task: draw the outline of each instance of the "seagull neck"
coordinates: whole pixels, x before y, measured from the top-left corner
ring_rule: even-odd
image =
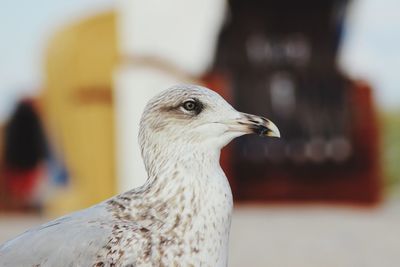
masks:
[[[198,262],[207,259],[219,266],[227,266],[229,235],[232,210],[233,206],[231,189],[224,173],[219,164],[220,150],[199,149],[188,151],[182,151],[178,154],[165,154],[159,159],[162,163],[160,168],[152,170],[153,174],[149,178],[149,192],[147,196],[153,199],[157,196],[157,202],[150,205],[152,209],[161,211],[152,215],[164,222],[159,227],[159,231],[167,236],[171,233],[179,232],[182,234],[181,241],[189,250],[188,255]]]
[[[220,149],[208,149],[202,146],[202,148],[183,150],[170,154],[165,151],[156,160],[159,164],[152,164],[153,168],[148,169],[149,177],[147,181],[147,195],[152,196],[156,195],[159,200],[164,202],[175,203],[181,207],[169,206],[173,209],[192,209],[194,204],[198,203],[199,208],[202,209],[206,207],[214,209],[213,204],[223,209],[217,214],[229,218],[232,208],[232,192],[228,181],[219,163],[220,153]],[[182,200],[175,202],[169,200],[174,199],[182,195]],[[157,168],[153,166],[157,165]]]
[[[219,164],[220,150],[215,148],[182,146],[177,145],[173,149],[167,148],[160,150],[155,146],[150,146],[154,149],[147,149],[143,156],[149,177],[145,185],[124,194],[109,203],[119,209],[126,200],[128,204],[119,212],[127,215],[125,216],[156,235],[155,237],[165,240],[174,240],[182,244],[183,249],[181,252],[185,260],[182,265],[189,266],[191,261],[199,263],[206,259],[215,266],[227,266],[229,235],[232,210],[233,206],[231,189],[224,173]],[[177,233],[179,233],[179,240],[177,240]]]
[[[204,176],[215,174],[217,171],[220,175],[221,168],[219,164],[220,154],[220,149],[207,149],[207,147],[193,147],[182,145],[180,146],[175,146],[174,149],[165,148],[158,153],[154,153],[150,155],[145,155],[144,160],[148,177],[147,183],[153,184],[157,180],[161,179],[164,180],[168,180],[174,176],[174,172],[179,172],[187,174],[185,175]]]

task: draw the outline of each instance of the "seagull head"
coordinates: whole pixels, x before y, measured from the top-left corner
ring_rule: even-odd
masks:
[[[261,136],[276,137],[280,137],[280,133],[276,125],[272,122],[264,117],[243,113],[236,110],[217,93],[207,88],[195,85],[176,85],[162,92],[149,101],[142,116],[140,127],[139,141],[142,148],[142,154],[144,149],[157,148],[157,144],[175,144],[175,147],[200,147],[208,149],[220,149],[236,137],[246,134],[254,133]]]

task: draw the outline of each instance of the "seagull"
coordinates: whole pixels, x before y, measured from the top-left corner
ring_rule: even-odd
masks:
[[[0,267],[79,266],[105,267],[110,266],[212,266],[228,266],[228,245],[233,203],[231,190],[227,179],[219,164],[220,150],[234,138],[245,134],[254,133],[262,136],[281,137],[277,126],[267,119],[262,117],[238,112],[217,93],[204,87],[184,84],[171,87],[150,100],[145,109],[140,122],[139,140],[142,156],[148,176],[146,183],[142,186],[113,197],[89,208],[70,214],[29,230],[0,246]]]

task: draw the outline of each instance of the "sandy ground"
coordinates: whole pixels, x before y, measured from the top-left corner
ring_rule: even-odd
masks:
[[[267,207],[244,207],[236,209],[232,223],[230,261],[230,266],[237,267],[324,267],[400,267],[400,205],[388,205],[374,209],[348,208],[327,206]]]
[[[295,206],[239,206],[235,208],[232,225],[231,237],[230,258],[229,266],[234,267],[388,267],[400,267],[400,202],[387,204],[374,208],[305,205]],[[42,223],[46,219],[34,216],[12,215],[0,215],[0,243],[32,226]]]

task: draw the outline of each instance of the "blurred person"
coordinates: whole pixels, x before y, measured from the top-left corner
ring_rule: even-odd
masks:
[[[41,122],[32,100],[25,99],[18,104],[15,111],[12,115],[5,127],[3,152],[4,154],[4,165],[2,177],[3,190],[4,196],[3,201],[5,201],[4,205],[10,208],[32,208],[39,203],[34,203],[35,190],[44,174],[43,162],[47,155],[47,147],[45,135],[42,126]]]

